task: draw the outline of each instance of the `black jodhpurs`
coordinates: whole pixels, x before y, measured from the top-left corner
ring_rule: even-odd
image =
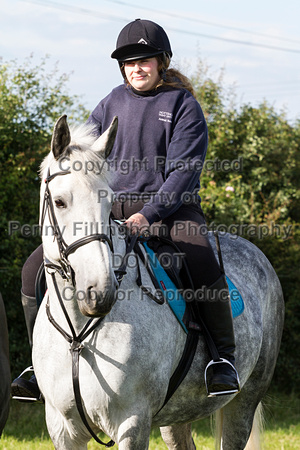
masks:
[[[150,231],[154,234],[169,238],[176,244],[180,251],[186,255],[186,261],[196,290],[200,289],[204,286],[211,286],[221,275],[219,265],[215,257],[207,236],[207,229],[204,216],[200,204],[193,203],[188,205],[183,205],[174,213],[165,219],[160,223],[156,223],[151,226]],[[41,245],[32,253],[25,263],[22,272],[22,290],[25,295],[35,297],[35,281],[37,273],[43,260],[43,250]],[[113,217],[120,220],[129,218],[133,214],[139,212],[142,208],[143,204],[140,202],[132,202],[128,201],[124,203],[117,202],[113,205],[112,214]]]

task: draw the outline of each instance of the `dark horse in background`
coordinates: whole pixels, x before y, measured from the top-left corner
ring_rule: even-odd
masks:
[[[10,396],[10,389],[11,379],[9,359],[9,349],[8,332],[6,316],[5,309],[1,293],[0,294],[0,438],[8,417],[9,412]]]

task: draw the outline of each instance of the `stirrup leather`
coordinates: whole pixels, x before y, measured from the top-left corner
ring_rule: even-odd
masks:
[[[214,397],[222,395],[228,395],[240,392],[240,383],[238,374],[236,369],[233,364],[228,361],[227,359],[221,358],[219,358],[221,359],[216,361],[212,360],[211,360],[206,367],[204,375],[206,388],[208,396],[209,397]],[[216,392],[210,392],[208,388],[207,379],[207,370],[211,367],[218,364],[228,364],[234,371],[235,372],[238,385],[237,388],[230,389],[222,391]]]

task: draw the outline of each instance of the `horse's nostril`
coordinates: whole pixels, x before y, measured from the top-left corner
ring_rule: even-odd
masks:
[[[95,289],[94,290],[93,286],[89,286],[91,287],[88,287],[87,292],[87,301],[88,305],[91,301],[96,301],[97,299],[97,293]]]

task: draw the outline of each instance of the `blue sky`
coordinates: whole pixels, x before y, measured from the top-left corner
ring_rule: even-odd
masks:
[[[37,64],[45,54],[50,55],[49,64],[52,68],[57,60],[61,73],[72,73],[69,83],[70,94],[80,95],[86,107],[92,110],[100,100],[122,81],[116,62],[110,59],[119,31],[129,21],[139,18],[153,20],[163,26],[168,33],[174,53],[173,64],[189,76],[194,73],[200,57],[209,67],[211,75],[216,78],[224,68],[224,82],[226,86],[235,85],[237,104],[250,103],[256,107],[264,98],[279,111],[284,107],[291,122],[300,117],[300,28],[299,24],[300,4],[299,0],[254,0],[247,2],[240,0],[167,0],[163,2],[156,0],[147,3],[134,0],[60,0],[0,0],[0,56],[5,62],[15,58],[21,62],[32,53]]]

